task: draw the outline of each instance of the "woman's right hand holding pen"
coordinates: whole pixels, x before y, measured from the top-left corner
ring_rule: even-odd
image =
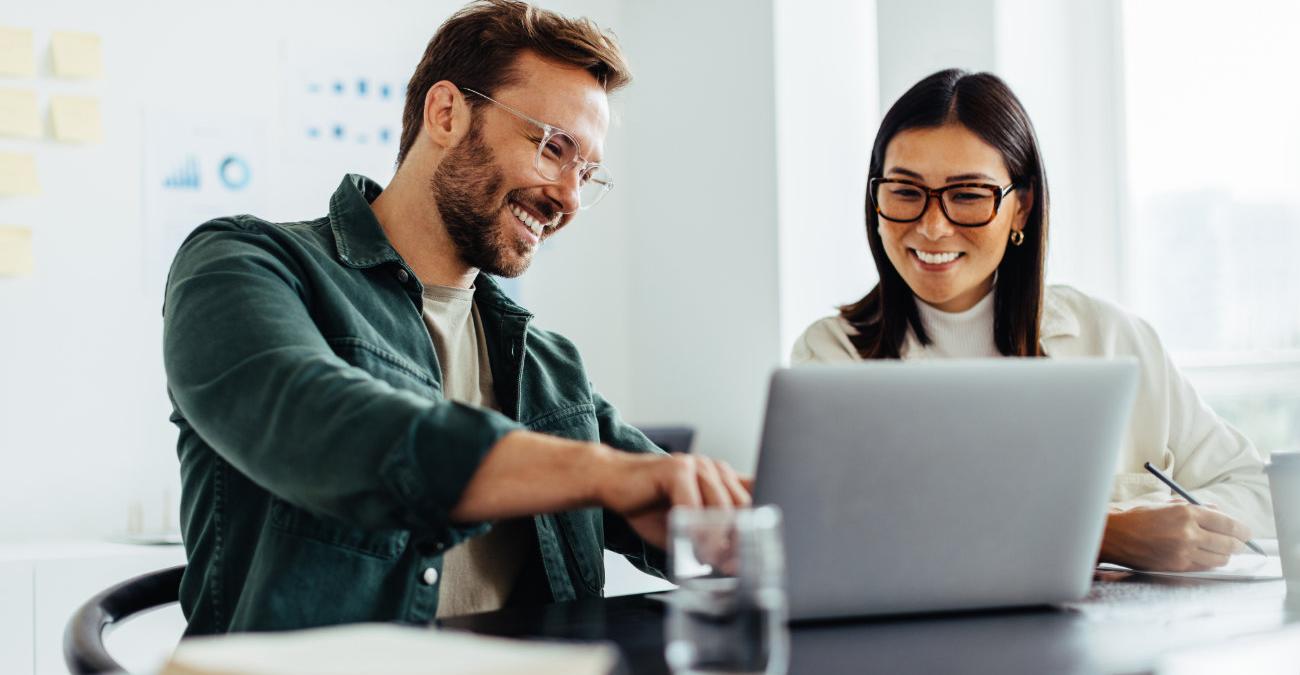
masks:
[[[1242,551],[1251,534],[1246,525],[1211,507],[1194,505],[1180,501],[1176,503],[1138,507],[1109,514],[1102,543],[1100,561],[1143,570],[1182,572],[1208,570],[1226,565],[1232,555]]]

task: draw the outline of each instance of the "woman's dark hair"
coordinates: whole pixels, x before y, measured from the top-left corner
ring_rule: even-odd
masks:
[[[958,123],[1000,152],[1017,190],[1012,195],[1032,194],[1033,202],[1024,227],[1022,246],[1009,246],[998,267],[994,303],[994,336],[997,349],[1006,356],[1042,356],[1039,335],[1048,226],[1048,191],[1043,164],[1033,126],[1021,103],[1001,79],[991,74],[949,69],[930,75],[909,89],[884,116],[873,146],[870,162],[870,177],[883,177],[885,153],[891,140],[902,131]],[[910,288],[887,257],[878,231],[879,219],[869,193],[866,200],[866,227],[869,244],[879,276],[879,283],[860,301],[840,307],[840,313],[857,331],[850,339],[863,359],[899,358],[909,325],[922,345],[930,344]]]

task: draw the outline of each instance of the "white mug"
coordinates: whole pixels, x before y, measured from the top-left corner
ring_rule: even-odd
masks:
[[[1272,454],[1271,461],[1266,470],[1269,480],[1279,546],[1279,554],[1284,575],[1287,581],[1288,593],[1292,596],[1300,596],[1300,452],[1277,452]]]

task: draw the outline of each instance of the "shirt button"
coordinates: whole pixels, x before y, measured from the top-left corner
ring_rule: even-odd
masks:
[[[396,277],[400,283],[404,284],[409,281],[410,275],[405,268],[398,268],[396,273]]]
[[[422,576],[422,580],[425,585],[432,586],[436,584],[438,579],[438,572],[433,566],[425,569]]]

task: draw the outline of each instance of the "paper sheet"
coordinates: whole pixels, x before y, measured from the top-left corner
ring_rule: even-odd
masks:
[[[32,240],[32,234],[29,229],[21,227],[0,225],[0,277],[18,277],[30,275],[33,271]]]
[[[99,100],[93,97],[62,95],[57,95],[50,98],[50,114],[54,138],[59,141],[87,143],[100,142],[103,137],[103,131]]]
[[[35,55],[33,35],[32,30],[10,27],[0,27],[0,75],[15,77],[33,77],[35,73]]]
[[[69,78],[97,78],[102,75],[101,38],[98,34],[71,32],[54,32],[51,39],[51,51],[53,69],[55,76]]]
[[[37,105],[37,99],[35,90],[0,88],[0,136],[27,138],[40,138],[41,128]]]
[[[201,637],[182,640],[161,675],[327,675],[361,673],[381,673],[399,675],[436,672],[442,675],[503,675],[521,673],[532,675],[607,675],[617,663],[617,650],[611,645],[543,642],[484,637],[468,633],[380,624],[361,624],[286,632]]]
[[[1227,565],[1216,569],[1199,572],[1171,572],[1132,570],[1123,566],[1106,563],[1099,565],[1098,569],[1109,571],[1130,571],[1146,575],[1195,579],[1234,581],[1258,581],[1282,579],[1283,577],[1279,558],[1275,556],[1264,556],[1254,553],[1246,553],[1232,556]]]
[[[37,176],[35,159],[33,155],[22,153],[0,152],[0,196],[22,196],[40,194],[40,188]]]

